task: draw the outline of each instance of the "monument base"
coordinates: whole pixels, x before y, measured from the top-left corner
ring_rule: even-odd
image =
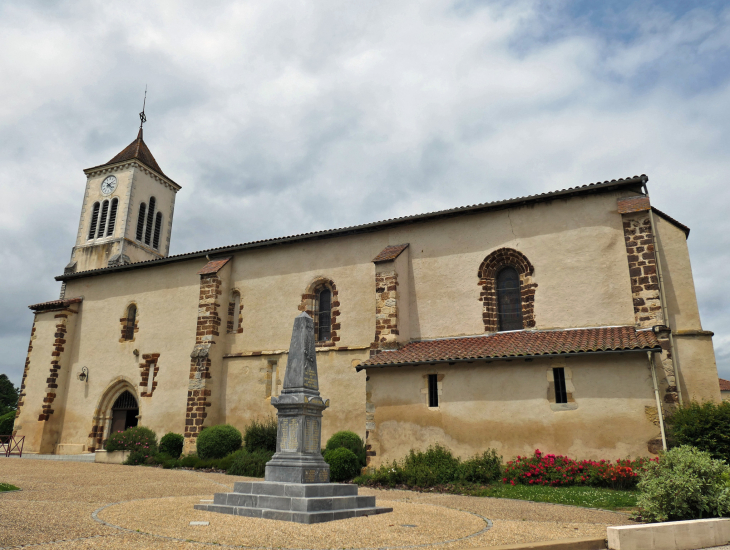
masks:
[[[265,482],[235,482],[233,493],[215,493],[213,504],[197,504],[194,509],[240,516],[280,520],[308,524],[319,523],[336,520],[392,512],[392,508],[375,506],[375,496],[358,496],[358,487],[354,485],[331,483],[280,483],[263,481]]]

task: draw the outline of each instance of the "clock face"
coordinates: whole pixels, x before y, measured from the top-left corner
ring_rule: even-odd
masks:
[[[101,191],[103,195],[109,195],[116,189],[117,185],[117,180],[115,176],[108,176],[102,181],[101,186]]]

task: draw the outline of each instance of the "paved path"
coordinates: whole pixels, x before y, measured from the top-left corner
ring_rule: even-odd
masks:
[[[48,460],[21,460],[0,458],[0,480],[20,487],[23,491],[0,494],[0,549],[24,546],[41,549],[201,549],[211,545],[277,548],[329,548],[418,547],[448,550],[577,537],[604,537],[606,526],[629,523],[625,515],[565,506],[498,499],[393,491],[361,490],[361,494],[374,494],[380,503],[395,507],[394,513],[370,518],[356,518],[312,526],[229,516],[193,510],[193,504],[203,499],[211,499],[214,492],[231,491],[234,482],[246,478],[181,470]],[[191,526],[190,521],[209,521],[208,526]]]

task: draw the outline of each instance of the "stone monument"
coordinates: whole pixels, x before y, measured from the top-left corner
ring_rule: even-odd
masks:
[[[235,482],[233,493],[216,493],[213,504],[195,504],[195,509],[243,516],[282,520],[309,524],[389,512],[393,509],[375,506],[375,497],[359,496],[357,485],[329,483],[329,466],[321,455],[321,425],[322,413],[329,405],[329,400],[325,401],[319,395],[313,320],[304,312],[295,319],[282,392],[280,398],[272,397],[271,402],[276,408],[278,420],[276,453],[266,466],[264,482]]]

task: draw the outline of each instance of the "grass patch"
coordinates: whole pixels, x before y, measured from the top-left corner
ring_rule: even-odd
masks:
[[[0,492],[12,491],[19,490],[19,488],[7,483],[4,483],[0,482]]]
[[[485,497],[504,498],[570,505],[584,507],[612,510],[630,509],[637,505],[638,490],[620,490],[580,486],[560,487],[499,484],[483,487],[471,487],[454,488],[461,494]]]

